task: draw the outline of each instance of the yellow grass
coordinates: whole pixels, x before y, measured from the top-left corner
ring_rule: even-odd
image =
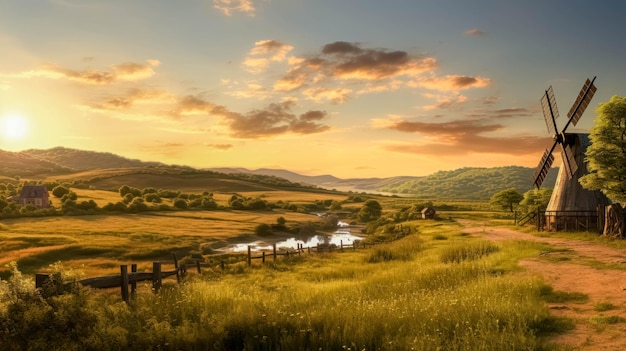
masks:
[[[48,270],[50,264],[60,261],[69,268],[78,268],[92,275],[122,264],[137,263],[144,267],[149,268],[153,260],[172,260],[171,252],[175,252],[181,257],[194,250],[199,250],[201,245],[208,245],[212,247],[224,246],[239,237],[243,240],[256,240],[253,229],[259,224],[274,224],[279,216],[285,218],[288,223],[318,221],[319,216],[275,210],[273,211],[190,211],[150,212],[138,214],[50,217],[40,217],[4,220],[0,229],[0,239],[4,244],[4,248],[0,253],[0,272],[8,270],[6,266],[10,261],[17,261],[20,269],[26,273],[34,273]]]

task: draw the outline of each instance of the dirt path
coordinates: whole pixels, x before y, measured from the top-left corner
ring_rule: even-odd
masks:
[[[590,242],[547,237],[537,237],[530,234],[503,228],[483,226],[475,222],[462,222],[465,228],[463,232],[494,241],[511,240],[529,240],[546,243],[563,250],[544,254],[534,258],[522,260],[519,264],[531,274],[537,274],[543,277],[546,283],[558,291],[585,293],[590,299],[584,303],[567,302],[549,305],[552,315],[571,318],[575,323],[575,329],[563,335],[554,336],[553,341],[557,344],[567,344],[575,350],[626,350],[626,270],[605,268],[610,267],[626,266],[626,250],[614,249]],[[599,309],[599,303],[613,308],[606,310]]]

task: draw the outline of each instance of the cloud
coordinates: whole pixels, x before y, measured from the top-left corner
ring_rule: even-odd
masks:
[[[426,141],[422,144],[415,144],[405,145],[401,144],[389,145],[384,148],[390,151],[445,156],[455,156],[476,153],[482,153],[516,155],[540,154],[549,142],[549,138],[522,135],[518,136],[485,136],[484,133],[503,132],[505,128],[502,124],[491,123],[489,119],[469,120],[458,120],[439,123],[409,121],[393,118],[388,120],[377,121],[378,126],[402,132],[420,134],[426,137]]]
[[[108,97],[104,102],[92,104],[89,106],[93,109],[104,110],[113,110],[128,109],[139,103],[166,103],[174,101],[175,97],[171,94],[165,91],[156,89],[139,89],[135,88],[127,91],[124,95]]]
[[[246,70],[253,73],[260,73],[266,70],[270,62],[284,62],[288,54],[294,47],[274,40],[264,40],[256,42],[254,47],[250,51],[248,57],[243,61],[243,65]]]
[[[425,110],[448,109],[463,103],[467,102],[467,97],[460,94],[457,94],[453,96],[445,95],[440,95],[427,93],[423,95],[428,98],[436,100],[436,103],[432,105],[427,105],[421,108]]]
[[[408,85],[412,87],[420,87],[432,90],[445,91],[455,91],[473,88],[480,88],[488,86],[491,84],[491,80],[487,78],[456,75],[447,75],[442,77],[432,77],[422,78],[409,82]]]
[[[320,53],[306,58],[289,58],[290,68],[288,73],[274,83],[274,89],[280,91],[292,91],[303,87],[309,84],[318,84],[330,81],[335,83],[339,80],[358,80],[383,83],[393,78],[410,77],[414,78],[426,72],[433,71],[436,67],[436,60],[432,57],[412,55],[404,51],[392,51],[385,49],[362,48],[361,44],[338,41],[323,46]],[[375,91],[374,87],[370,86],[368,91]]]
[[[17,77],[44,77],[54,79],[66,79],[85,84],[102,85],[109,84],[120,81],[133,81],[145,79],[152,77],[155,73],[154,68],[161,63],[157,60],[147,60],[146,63],[137,63],[129,62],[111,66],[110,70],[106,71],[102,71],[91,69],[81,70],[74,70],[62,67],[54,63],[45,63],[39,69],[18,74]]]
[[[225,94],[228,95],[240,98],[255,98],[261,100],[267,99],[271,96],[271,92],[262,85],[257,82],[253,81],[251,82],[247,82],[242,88],[238,82],[229,83],[228,81],[226,84],[229,91],[225,91]]]
[[[473,36],[486,36],[487,34],[486,32],[473,28],[475,29],[470,29],[466,31],[465,32],[466,35]]]
[[[294,104],[291,100],[280,103],[272,103],[263,109],[251,111],[245,114],[230,114],[226,116],[232,135],[239,138],[257,138],[274,136],[287,133],[302,134],[310,134],[323,132],[329,130],[329,126],[316,122],[326,118],[326,112],[320,111],[309,111],[298,116],[292,113],[291,110]]]
[[[232,144],[206,144],[207,147],[212,149],[221,150],[228,150],[234,147],[233,146]]]
[[[324,100],[329,101],[336,104],[340,103],[344,103],[348,99],[348,95],[352,92],[352,90],[339,88],[335,89],[317,88],[310,88],[303,91],[303,93],[308,99],[313,101],[320,102]]]
[[[232,16],[234,12],[239,12],[244,13],[250,16],[255,16],[256,10],[252,0],[213,0],[214,8],[220,10],[224,15],[228,16]]]

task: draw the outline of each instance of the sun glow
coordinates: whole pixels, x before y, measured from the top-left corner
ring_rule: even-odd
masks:
[[[1,129],[0,131],[5,138],[10,139],[17,140],[21,139],[25,137],[28,131],[28,121],[24,117],[17,115],[8,115],[1,118]]]

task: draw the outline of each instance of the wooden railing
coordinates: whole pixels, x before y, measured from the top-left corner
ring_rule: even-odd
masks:
[[[160,289],[164,278],[176,276],[179,284],[188,272],[188,268],[196,268],[198,273],[202,273],[202,267],[215,267],[215,263],[203,263],[198,260],[193,264],[179,264],[177,256],[173,252],[174,270],[166,271],[162,270],[162,262],[153,262],[152,272],[137,272],[137,264],[130,264],[130,273],[127,265],[120,265],[120,274],[87,278],[68,283],[56,281],[54,274],[44,273],[36,273],[35,278],[36,288],[45,289],[50,286],[62,285],[67,286],[75,283],[97,289],[121,288],[121,297],[127,303],[136,294],[138,282],[152,281],[152,291],[157,294]],[[290,257],[301,255],[306,251],[310,255],[313,251],[318,253],[338,251],[342,252],[346,249],[356,250],[360,248],[365,248],[374,244],[366,244],[364,240],[356,240],[350,245],[344,245],[342,240],[339,245],[325,244],[307,247],[300,243],[295,250],[278,251],[274,243],[271,252],[261,251],[259,255],[253,256],[252,246],[248,246],[247,256],[240,256],[245,257],[248,266],[252,266],[252,261],[258,259],[265,263],[270,257],[275,262],[279,256]],[[410,228],[402,229],[392,240],[384,242],[394,241],[411,234]],[[220,267],[223,271],[226,265],[225,260],[221,258]],[[243,261],[238,259],[237,263]]]

